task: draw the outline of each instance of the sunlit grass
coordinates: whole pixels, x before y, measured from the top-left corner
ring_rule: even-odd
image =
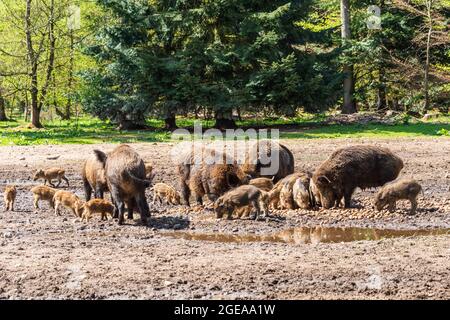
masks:
[[[171,138],[171,133],[163,130],[164,122],[160,120],[148,120],[147,124],[152,128],[148,130],[134,131],[118,131],[111,123],[92,118],[82,118],[78,120],[45,122],[45,129],[28,129],[24,121],[16,121],[0,122],[0,145],[28,145],[117,143],[158,142],[168,142]],[[444,116],[429,121],[410,124],[382,125],[375,124],[361,125],[321,125],[324,116],[318,115],[307,115],[307,116],[290,119],[284,119],[280,118],[263,120],[253,119],[238,122],[238,126],[246,128],[275,127],[281,127],[281,138],[288,139],[354,138],[384,138],[407,137],[437,137],[450,136],[450,116]],[[176,120],[178,126],[192,128],[196,120],[180,118]],[[203,129],[212,128],[214,121],[201,121]]]

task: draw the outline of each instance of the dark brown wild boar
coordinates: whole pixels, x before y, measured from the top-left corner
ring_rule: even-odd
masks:
[[[320,201],[323,207],[328,209],[334,206],[339,206],[343,197],[346,209],[350,207],[352,194],[357,187],[362,189],[381,186],[388,182],[396,179],[403,167],[403,161],[388,149],[374,146],[358,145],[336,150],[315,172],[313,176],[313,181],[316,188],[320,195]]]
[[[146,179],[146,174],[144,162],[136,151],[128,145],[121,145],[107,155],[101,151],[95,150],[96,155],[99,161],[104,163],[106,180],[115,208],[115,212],[114,216],[119,218],[119,225],[124,223],[125,204],[128,204],[128,218],[133,218],[133,208],[136,206],[140,214],[142,223],[146,224],[147,220],[150,215],[149,206],[145,197],[145,189],[151,186],[152,181]]]
[[[82,178],[84,186],[85,193],[85,197],[87,202],[91,200],[92,192],[94,192],[94,198],[98,198],[102,199],[104,197],[104,193],[108,191],[107,181],[106,180],[104,164],[98,160],[97,154],[93,154],[84,164],[82,170]],[[100,150],[96,152],[101,152]]]
[[[274,183],[291,174],[294,173],[294,157],[291,151],[285,146],[274,141],[265,140],[256,142],[251,146],[245,157],[245,161],[241,166],[242,170],[253,178],[264,177],[273,179]],[[270,172],[265,173],[265,169]]]
[[[382,211],[387,205],[390,212],[394,212],[396,208],[396,202],[399,200],[409,200],[411,204],[411,209],[409,213],[410,215],[415,214],[417,207],[417,198],[422,189],[421,185],[414,179],[402,178],[386,184],[379,190],[375,197],[375,206],[378,211]]]
[[[198,204],[203,204],[203,196],[207,195],[210,200],[214,201],[224,193],[232,188],[249,183],[249,176],[245,175],[241,169],[231,157],[219,151],[206,148],[201,148],[199,154],[194,155],[192,150],[186,150],[182,156],[178,159],[177,168],[179,176],[181,193],[185,204],[189,206],[189,200],[191,193],[194,195]]]

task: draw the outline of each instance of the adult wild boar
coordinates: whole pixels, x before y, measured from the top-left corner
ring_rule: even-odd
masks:
[[[214,201],[219,197],[232,188],[249,183],[249,177],[245,174],[231,157],[223,152],[203,147],[201,147],[196,150],[188,148],[177,161],[177,169],[180,180],[180,187],[184,203],[189,206],[189,199],[192,192],[195,196],[197,203],[201,205],[203,196],[206,194],[209,200]]]
[[[324,208],[330,208],[334,206],[338,207],[343,197],[346,209],[350,207],[352,194],[358,186],[362,189],[381,186],[388,182],[396,179],[403,167],[403,161],[388,149],[374,146],[358,145],[337,149],[315,172],[313,176],[313,182],[320,196],[320,202]]]
[[[150,214],[149,207],[145,197],[145,189],[151,186],[152,181],[146,179],[146,174],[144,162],[136,151],[127,145],[121,145],[107,155],[99,150],[94,151],[98,160],[104,164],[106,180],[115,208],[115,217],[119,218],[119,224],[123,224],[124,220],[125,204],[127,203],[129,211],[128,218],[132,218],[132,211],[135,203],[141,216],[141,221],[145,224]]]
[[[99,160],[95,153],[84,163],[82,170],[82,178],[84,186],[86,202],[91,200],[92,193],[94,190],[94,197],[98,199],[104,197],[104,193],[108,191],[105,173],[104,163]]]
[[[250,146],[250,150],[246,153],[244,162],[241,166],[242,170],[253,178],[264,177],[272,179],[274,183],[291,174],[294,173],[294,157],[291,151],[285,146],[274,141],[265,140],[259,141]]]

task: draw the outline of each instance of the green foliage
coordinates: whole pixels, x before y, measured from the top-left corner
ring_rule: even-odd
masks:
[[[326,39],[324,35],[314,37],[314,32],[304,28],[298,22],[307,19],[311,1],[250,1],[246,0],[220,1],[151,1],[97,0],[114,17],[96,34],[100,41],[86,51],[98,61],[98,67],[83,73],[85,84],[81,93],[81,101],[87,111],[101,118],[119,122],[123,119],[142,123],[147,115],[166,117],[182,112],[186,113],[202,106],[213,112],[231,112],[238,108],[249,111],[263,108],[282,114],[294,115],[300,106],[309,111],[321,111],[334,104],[337,99],[337,90],[340,86],[336,66],[336,54],[332,52],[313,52],[302,49],[308,39]]]

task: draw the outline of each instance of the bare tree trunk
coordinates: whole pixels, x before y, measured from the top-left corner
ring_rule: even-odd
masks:
[[[431,39],[433,28],[433,23],[431,15],[431,12],[433,4],[433,0],[428,0],[426,3],[427,9],[428,25],[428,29],[426,49],[426,58],[424,74],[424,91],[425,101],[424,112],[425,112],[430,109],[429,87],[429,75],[430,57],[430,53]]]
[[[31,86],[30,90],[31,96],[31,122],[34,127],[38,128],[42,128],[42,125],[40,121],[40,109],[38,99],[39,90],[38,89],[38,66],[36,54],[33,47],[32,35],[31,14],[31,0],[26,0],[26,13],[25,18],[27,51],[29,62],[31,66],[30,70]]]
[[[2,94],[2,89],[0,86],[0,121],[7,121],[8,119],[6,115],[5,106],[5,101]]]
[[[73,84],[74,80],[73,76],[74,70],[74,34],[73,30],[70,30],[70,53],[69,72],[68,87],[69,93],[68,100],[66,106],[65,115],[63,119],[64,120],[70,120],[71,116],[72,101],[71,94],[73,91]]]
[[[164,129],[167,130],[173,130],[177,129],[176,120],[176,119],[175,115],[171,114],[172,115],[169,115],[164,119],[165,123]]]
[[[357,113],[356,106],[354,100],[354,86],[353,65],[344,65],[343,72],[345,76],[344,81],[344,100],[342,109],[342,113],[346,114]],[[341,34],[343,42],[351,39],[350,22],[350,13],[349,0],[341,0],[341,19],[342,23]]]
[[[386,109],[387,105],[386,104],[386,86],[384,74],[384,69],[381,65],[379,69],[379,74],[377,96],[377,110],[381,111]]]
[[[42,110],[43,105],[45,102],[46,97],[53,75],[55,57],[55,53],[56,39],[54,33],[55,26],[54,7],[54,0],[51,0],[50,4],[49,25],[49,55],[46,75],[46,79],[43,87],[41,91],[40,101],[39,105],[39,109]]]
[[[236,124],[233,118],[232,117],[232,112],[230,111],[216,111],[215,116],[215,125],[214,127],[221,130],[227,129],[231,129],[236,128]]]

